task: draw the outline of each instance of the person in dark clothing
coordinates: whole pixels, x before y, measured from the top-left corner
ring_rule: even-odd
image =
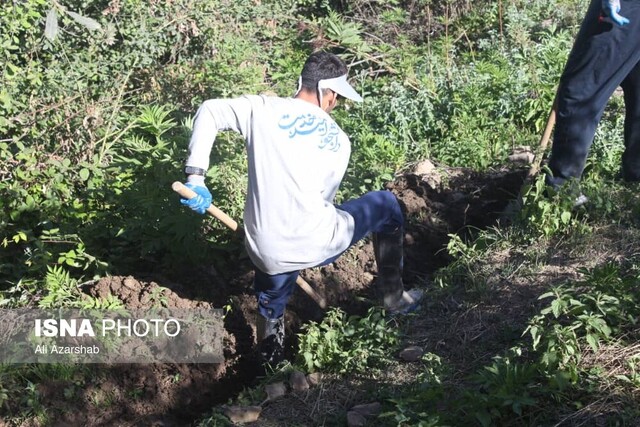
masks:
[[[567,181],[573,179],[577,180],[581,177],[598,124],[608,101],[618,86],[623,88],[626,111],[624,131],[625,149],[622,158],[622,178],[627,181],[640,181],[640,0],[592,0],[579,32],[560,80],[556,101],[556,125],[552,149],[548,165],[551,173],[546,176],[547,184],[557,189]],[[580,195],[584,203],[586,198]]]

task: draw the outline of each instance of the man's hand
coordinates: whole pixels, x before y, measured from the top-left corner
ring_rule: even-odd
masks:
[[[191,175],[188,180],[185,186],[192,190],[197,194],[196,197],[189,199],[181,198],[179,202],[200,214],[204,214],[212,202],[212,196],[210,192],[204,184],[204,177]]]
[[[604,15],[604,20],[609,21],[619,26],[623,26],[630,23],[629,19],[618,14],[621,9],[620,0],[602,0],[602,7]]]

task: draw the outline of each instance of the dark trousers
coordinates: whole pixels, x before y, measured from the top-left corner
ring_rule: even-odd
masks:
[[[391,232],[403,227],[404,219],[399,203],[395,195],[389,191],[372,191],[359,198],[348,201],[336,207],[347,212],[354,218],[354,233],[350,245],[354,244],[370,233]],[[263,317],[270,319],[276,319],[283,315],[287,302],[293,292],[299,272],[295,271],[273,275],[269,275],[255,268],[254,287],[258,303],[258,310]],[[318,265],[327,265],[335,261],[342,254],[337,254]]]
[[[553,176],[547,176],[548,184],[558,187],[571,178],[579,179],[582,174],[597,126],[609,99],[618,86],[623,88],[626,113],[624,130],[625,148],[622,160],[623,178],[632,182],[640,179],[640,0],[622,0],[620,14],[630,19],[630,24],[623,27],[600,21],[601,0],[592,0],[579,32],[560,80],[557,98],[557,115],[555,132],[549,164]]]

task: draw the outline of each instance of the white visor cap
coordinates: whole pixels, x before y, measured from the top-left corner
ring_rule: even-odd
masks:
[[[356,91],[347,81],[347,74],[334,78],[321,80],[318,81],[318,90],[329,89],[344,97],[352,100],[358,102],[362,102],[363,99]]]

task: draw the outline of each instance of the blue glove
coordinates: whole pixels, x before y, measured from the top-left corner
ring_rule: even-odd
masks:
[[[629,19],[618,14],[621,9],[620,0],[602,0],[602,7],[604,15],[604,21],[610,22],[615,24],[619,26],[623,26],[630,23]]]
[[[204,184],[196,183],[192,182],[188,182],[184,185],[196,193],[196,196],[190,199],[181,198],[180,201],[182,204],[190,208],[196,212],[200,214],[204,214],[212,202],[212,196],[210,192]]]

